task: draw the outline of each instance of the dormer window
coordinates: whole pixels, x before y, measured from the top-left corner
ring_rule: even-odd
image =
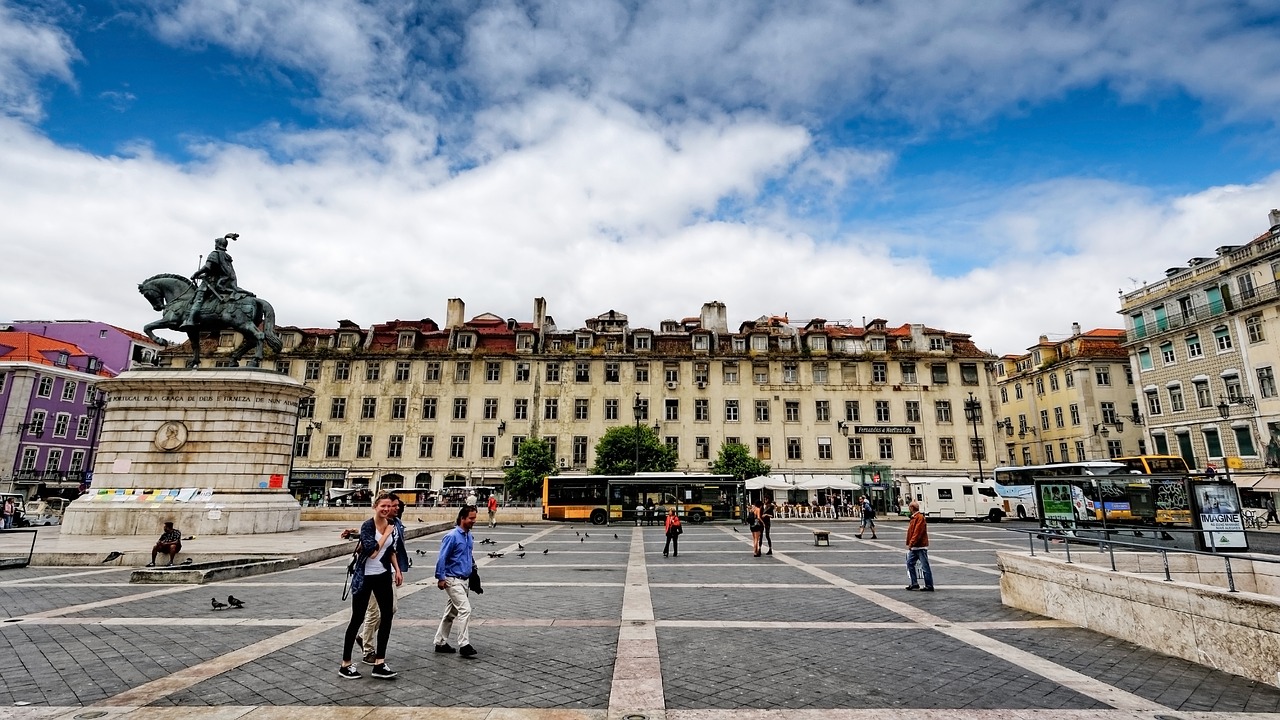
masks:
[[[460,350],[468,350],[473,348],[475,344],[475,336],[471,333],[459,333],[456,338],[456,348]]]
[[[62,367],[66,367],[68,363],[69,359],[69,354],[66,352],[59,352],[55,362],[56,366]]]
[[[300,343],[300,336],[296,333],[284,333],[281,338],[283,349],[292,349],[297,347]]]
[[[930,351],[941,351],[945,349],[944,339],[940,337],[929,337],[929,347]]]
[[[355,347],[357,343],[357,336],[353,333],[340,333],[338,339],[338,347],[348,349]]]
[[[869,340],[870,350],[873,352],[884,352],[886,348],[886,342],[884,337],[871,337]]]
[[[559,352],[562,348],[562,340],[556,339],[550,341],[550,350],[554,352]]]
[[[228,331],[220,334],[219,339],[219,348],[230,348],[235,346],[236,333]]]
[[[746,338],[736,337],[732,339],[732,348],[734,352],[741,353],[746,351]]]
[[[768,337],[764,335],[753,335],[751,338],[753,351],[762,352],[766,352],[768,349]]]
[[[709,336],[703,334],[693,335],[692,341],[694,350],[706,351],[709,347]]]
[[[636,335],[634,338],[634,348],[638,351],[647,351],[651,349],[651,336],[646,334],[644,335]]]
[[[792,342],[791,338],[779,338],[779,346],[780,350],[787,351],[792,350]]]
[[[588,335],[576,335],[576,344],[575,346],[577,350],[589,350],[593,347],[592,336]]]
[[[533,349],[534,336],[531,334],[523,333],[517,335],[516,344],[518,350],[529,351]]]
[[[397,340],[397,348],[401,350],[410,350],[414,349],[415,341],[415,333],[411,332],[399,332]]]
[[[809,338],[809,346],[811,350],[818,351],[826,351],[827,347],[827,337],[823,335],[814,335]]]

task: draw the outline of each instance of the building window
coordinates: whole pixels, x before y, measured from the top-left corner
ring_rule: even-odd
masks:
[[[41,398],[50,398],[52,394],[54,382],[53,378],[48,376],[40,377],[37,394]]]
[[[667,384],[676,383],[680,382],[679,373],[679,367],[678,363],[664,363],[664,379]]]
[[[977,365],[973,363],[960,363],[961,381],[963,385],[975,385],[979,384],[979,378]],[[1041,380],[1037,377],[1037,388],[1039,393],[1043,394],[1043,388]],[[940,382],[946,382],[945,378]]]
[[[529,399],[525,398],[518,398],[513,400],[513,420],[529,420]]]
[[[65,380],[63,386],[63,390],[61,396],[61,401],[68,402],[74,401],[78,386],[77,381]]]
[[[1218,352],[1226,352],[1232,349],[1233,345],[1229,329],[1223,325],[1213,330],[1215,340],[1215,344]]]
[[[817,437],[817,458],[820,460],[829,460],[833,459],[831,439],[830,437]]]
[[[909,400],[904,402],[905,410],[905,421],[909,423],[917,423],[921,422],[920,401]]]
[[[589,399],[581,398],[576,398],[574,401],[574,419],[578,421],[584,421],[589,419]]]
[[[1183,393],[1181,386],[1177,385],[1173,385],[1168,388],[1170,403],[1170,408],[1171,412],[1181,412],[1185,410],[1185,405]]]
[[[1015,395],[1015,399],[1019,400],[1023,399],[1023,392],[1021,383],[1015,383],[1014,387]]]
[[[511,455],[513,457],[518,457],[520,449],[526,438],[523,436],[512,436]]]
[[[894,455],[893,448],[893,437],[878,437],[879,459],[884,460],[892,460]]]
[[[753,366],[753,382],[756,384],[767,384],[769,380],[769,369],[767,364],[757,364]]]
[[[304,398],[299,401],[298,412],[299,417],[305,419],[314,417],[314,411],[316,400],[314,396],[310,397]]]
[[[1114,402],[1100,402],[1100,410],[1101,418],[1103,423],[1114,424],[1117,418]]]
[[[950,401],[943,400],[935,401],[935,417],[937,422],[942,423],[952,423],[952,418]]]
[[[1111,386],[1109,367],[1099,366],[1095,368],[1095,374],[1096,384],[1099,386]]]
[[[800,422],[800,410],[799,401],[788,400],[784,402],[784,422]]]
[[[440,382],[442,377],[442,363],[439,361],[427,361],[425,368],[424,380],[427,382]]]
[[[578,466],[585,465],[587,462],[588,448],[589,440],[587,436],[574,436],[572,440],[571,451],[572,455],[571,460],[573,465]]]
[[[900,370],[902,378],[902,383],[907,384],[917,384],[916,363],[912,361],[904,361],[900,363]]]
[[[486,361],[484,366],[485,378],[485,382],[490,383],[496,383],[501,381],[501,373],[502,363],[498,361]]]
[[[847,440],[849,459],[852,460],[860,460],[864,459],[862,439],[861,437],[849,437]]]
[[[815,416],[817,422],[830,422],[830,401],[826,400],[815,400]]]
[[[462,350],[470,349],[474,347],[475,341],[475,337],[470,333],[462,333],[457,335],[456,340],[456,348]]]
[[[1198,358],[1203,356],[1203,349],[1197,334],[1186,335],[1185,341],[1187,354],[1188,359]]]
[[[759,399],[755,401],[755,418],[756,422],[770,422],[770,412],[769,401],[766,399]]]
[[[334,377],[335,381],[346,381],[350,380],[351,362],[346,360],[340,360],[335,362]]]
[[[382,363],[371,361],[366,361],[366,371],[365,382],[376,382],[380,380]]]
[[[826,385],[828,382],[828,366],[824,363],[813,363],[811,370],[813,377],[813,384],[818,385]]]
[[[705,422],[710,420],[709,413],[709,401],[706,399],[694,399],[695,421],[700,421]]]
[[[802,442],[800,437],[786,437],[786,451],[788,460],[802,460]]]
[[[375,419],[377,414],[377,397],[362,397],[361,414],[361,420]]]
[[[493,420],[498,418],[498,398],[485,398],[483,401],[483,418],[486,420]]]
[[[1000,399],[1001,403],[1009,403],[1007,387],[1002,386],[1000,389]]]
[[[1074,374],[1069,370],[1064,372],[1064,385],[1069,388],[1074,387]]]
[[[1045,458],[1046,463],[1052,464],[1056,462],[1054,458],[1054,449],[1051,443],[1044,444]]]
[[[578,350],[590,350],[592,347],[592,337],[588,335],[577,335],[575,338],[576,342],[574,347]]]
[[[403,453],[404,435],[390,435],[388,442],[388,449],[387,458],[401,458]]]
[[[1137,351],[1137,356],[1140,370],[1145,372],[1153,369],[1154,367],[1152,356],[1150,350],[1147,348],[1142,348]]]
[[[856,422],[860,421],[860,410],[859,401],[855,400],[846,400],[844,404],[845,412],[845,420],[848,422]]]
[[[619,399],[605,399],[604,404],[605,421],[615,421],[619,419]]]
[[[1262,398],[1268,398],[1275,397],[1277,393],[1274,376],[1272,368],[1270,366],[1257,368],[1257,373],[1259,392]]]
[[[402,350],[412,350],[414,347],[414,333],[410,332],[402,332],[398,334],[397,343],[397,349]]]
[[[664,406],[665,410],[664,419],[668,421],[679,421],[679,400],[675,398],[667,398],[664,402]]]
[[[1162,358],[1162,363],[1167,366],[1175,364],[1176,358],[1172,342],[1164,342],[1159,346]]]
[[[792,384],[798,383],[799,379],[798,366],[794,363],[783,363],[783,383]]]
[[[580,383],[590,383],[590,362],[579,361],[575,363],[575,382]]]
[[[496,436],[489,435],[481,436],[481,458],[486,459],[493,459],[496,455]]]
[[[971,458],[976,461],[985,459],[985,438],[970,438],[969,442]],[[1066,454],[1065,443],[1062,443],[1064,458]]]
[[[1255,456],[1257,454],[1252,436],[1251,428],[1247,425],[1237,425],[1232,428],[1236,441],[1238,454],[1242,456]]]
[[[638,384],[644,384],[649,382],[649,364],[646,362],[637,362],[634,366],[634,382]]]
[[[1248,339],[1251,344],[1261,342],[1265,339],[1261,315],[1252,315],[1245,319],[1245,323]]]
[[[731,340],[732,347],[732,351],[736,353],[744,353],[746,350],[746,338],[736,337]]]
[[[1050,392],[1055,392],[1059,390],[1059,382],[1057,373],[1050,373],[1049,378]]]
[[[54,437],[66,437],[70,424],[70,415],[67,413],[57,413],[55,420],[55,424],[53,433]]]
[[[640,421],[647,421],[649,418],[649,402],[648,398],[637,398],[633,407],[633,412],[636,416],[635,420]]]
[[[620,383],[620,364],[617,362],[607,362],[605,365],[605,375],[604,379],[606,383]]]
[[[515,368],[515,382],[530,382],[530,363],[526,362],[517,362]]]
[[[636,335],[634,338],[634,349],[640,351],[646,351],[650,349],[650,336],[646,335]]]
[[[78,439],[87,439],[89,435],[91,424],[91,419],[87,416],[80,416],[77,422],[77,427],[75,437]]]
[[[434,397],[425,397],[422,402],[422,416],[423,420],[433,420],[437,419],[438,405],[438,399]]]
[[[876,422],[887,422],[891,421],[890,409],[890,405],[889,401],[881,400],[876,400],[874,408]]]
[[[672,454],[678,456],[679,454],[679,436],[666,436],[664,439],[664,443],[668,450],[670,450]]]
[[[329,435],[326,439],[326,444],[325,457],[331,459],[339,457],[341,452],[342,437],[339,435]]]
[[[763,335],[753,335],[751,338],[751,342],[753,351],[762,352],[766,352],[768,349],[768,337]]]
[[[373,441],[372,435],[359,435],[357,438],[357,443],[356,458],[367,458],[371,457],[371,453]]]
[[[739,384],[739,372],[738,363],[734,362],[725,362],[722,366],[722,374],[724,384]]]
[[[947,462],[952,462],[956,461],[955,445],[953,437],[939,437],[939,447],[941,460]],[[923,457],[919,458],[914,457],[911,459],[923,459]]]
[[[1065,425],[1064,415],[1062,407],[1059,406],[1054,408],[1054,413],[1055,427],[1064,429]]]
[[[1083,462],[1086,460],[1085,453],[1085,442],[1082,440],[1078,440],[1074,443],[1076,459],[1077,462]]]
[[[1050,426],[1049,419],[1049,414],[1047,409],[1040,411],[1040,428],[1043,430],[1048,430]]]
[[[309,360],[305,362],[304,373],[304,381],[317,381],[320,379],[321,365],[320,361],[314,360]]]
[[[419,458],[432,458],[434,453],[434,435],[421,435],[419,439]]]
[[[545,378],[546,382],[560,382],[560,366],[559,362],[547,362],[545,369]]]
[[[735,399],[725,400],[725,422],[739,422],[739,401]]]
[[[331,403],[330,420],[341,420],[345,419],[346,399],[344,398],[332,398]]]
[[[771,453],[770,438],[766,437],[756,437],[756,458],[760,460],[771,460]]]
[[[558,420],[558,398],[544,398],[544,420]]]
[[[468,398],[454,398],[453,403],[453,420],[466,420],[468,412]]]
[[[872,382],[876,384],[882,384],[887,382],[887,362],[872,362]]]
[[[309,457],[310,445],[311,440],[310,436],[304,434],[295,436],[294,456],[299,457]]]
[[[948,384],[948,376],[947,365],[939,363],[931,365],[931,382],[937,385]],[[976,375],[974,381],[976,384]]]
[[[709,366],[705,363],[696,363],[694,366],[694,381],[698,383],[705,384],[709,381]]]
[[[708,437],[700,436],[695,438],[695,459],[700,460],[708,460],[710,455],[710,438]]]
[[[1201,409],[1209,408],[1213,406],[1212,398],[1209,387],[1208,382],[1204,380],[1194,380],[1193,384],[1195,388],[1197,400],[1197,407]]]
[[[455,383],[469,383],[471,372],[471,361],[457,361],[455,365]]]
[[[460,459],[464,457],[465,451],[465,436],[459,435],[451,436],[450,447],[450,459]]]

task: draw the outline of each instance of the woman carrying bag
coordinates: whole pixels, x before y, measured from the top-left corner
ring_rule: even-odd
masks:
[[[394,678],[397,674],[386,665],[385,657],[393,616],[393,584],[398,587],[402,584],[401,558],[406,558],[402,526],[395,518],[398,503],[387,493],[380,493],[374,502],[373,517],[362,524],[351,581],[352,613],[344,639],[342,663],[338,675],[346,680],[362,677],[352,664],[352,648],[367,610],[371,595],[378,604],[381,616],[378,627],[374,665],[370,676],[382,679]]]
[[[749,518],[751,531],[753,540],[753,554],[758,558],[761,554],[761,546],[764,529],[763,514],[762,504],[758,499],[751,504]]]
[[[678,538],[682,531],[681,524],[676,514],[676,509],[673,507],[668,509],[665,525],[665,530],[666,542],[664,545],[663,556],[667,558],[669,548],[672,552],[672,556],[678,556]]]

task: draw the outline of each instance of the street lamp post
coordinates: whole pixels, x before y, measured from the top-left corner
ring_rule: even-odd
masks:
[[[984,448],[978,433],[978,422],[981,412],[981,404],[971,391],[968,398],[964,403],[964,411],[966,419],[972,423],[974,443],[974,449],[977,459],[979,475],[980,483],[984,477],[982,461],[984,453]]]
[[[633,411],[635,423],[635,429],[633,437],[634,441],[634,456],[633,475],[638,474],[639,468],[640,423],[641,409],[641,402],[640,404],[641,393],[637,392],[633,407]]]

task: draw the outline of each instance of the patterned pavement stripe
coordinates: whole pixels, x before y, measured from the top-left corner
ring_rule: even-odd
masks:
[[[38,584],[50,580],[105,574],[116,572],[121,572],[121,568],[117,567],[111,567],[113,568],[71,572],[53,575],[45,575],[34,577],[14,580],[0,581],[0,586],[5,586]]]
[[[139,600],[190,591],[202,587],[197,585],[186,585],[178,587],[170,587],[108,599],[54,609],[22,616],[25,619],[39,619],[56,617]]]
[[[609,717],[623,717],[629,714],[660,718],[666,710],[653,606],[648,584],[648,575],[645,559],[644,531],[638,529],[632,533],[615,662],[609,702]]]
[[[804,570],[840,588],[891,611],[913,620],[921,625],[987,652],[1091,698],[1107,704],[1119,710],[1142,711],[1168,711],[1164,706],[1039,657],[981,634],[973,630],[966,629],[908,603],[903,602],[834,575],[820,568],[780,553],[773,556],[781,562]]]

